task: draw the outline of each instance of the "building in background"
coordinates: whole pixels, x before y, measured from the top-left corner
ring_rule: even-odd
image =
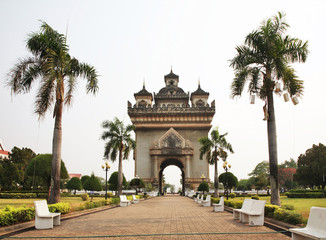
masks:
[[[10,152],[5,150],[3,146],[1,140],[0,143],[0,157],[5,158],[9,158],[9,154]]]

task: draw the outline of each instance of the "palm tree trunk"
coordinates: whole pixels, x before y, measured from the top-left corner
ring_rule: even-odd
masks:
[[[218,176],[218,172],[217,159],[215,159],[214,168],[214,198],[219,198],[218,185],[219,185]]]
[[[122,171],[122,149],[120,149],[119,152],[119,158],[118,173],[118,196],[119,198],[122,192],[122,182],[123,178]]]
[[[277,146],[277,142],[276,125],[274,108],[273,95],[273,88],[268,88],[267,93],[268,111],[268,115],[269,115],[267,123],[269,155],[270,174],[271,200],[271,204],[281,206],[279,190],[278,175],[278,165]]]
[[[61,157],[62,135],[62,115],[63,103],[64,102],[59,99],[56,100],[55,117],[55,123],[53,136],[52,155],[51,181],[50,187],[51,189],[50,198],[49,203],[52,204],[56,203],[60,201],[60,179],[61,161]]]

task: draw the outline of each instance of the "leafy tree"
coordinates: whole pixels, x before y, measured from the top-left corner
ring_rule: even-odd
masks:
[[[202,161],[204,154],[206,157],[206,159],[210,165],[214,165],[214,197],[218,198],[219,197],[218,188],[219,183],[218,178],[218,173],[217,162],[219,158],[226,159],[227,155],[227,151],[231,151],[229,152],[233,153],[232,144],[228,143],[225,137],[226,137],[228,133],[222,134],[219,133],[218,127],[217,127],[211,132],[211,136],[210,140],[208,137],[203,137],[199,139],[199,143],[201,144],[200,151],[200,158]]]
[[[90,176],[86,175],[85,175],[81,177],[81,180],[83,189],[86,189],[84,187],[85,183],[89,180]]]
[[[118,196],[120,196],[122,189],[123,174],[122,169],[122,159],[128,159],[130,151],[136,147],[136,142],[132,139],[131,135],[131,131],[135,129],[134,125],[128,125],[125,127],[123,123],[117,118],[115,118],[114,121],[103,121],[102,126],[106,130],[102,133],[101,138],[109,141],[105,145],[104,157],[107,159],[111,158],[114,162],[119,154],[118,178]]]
[[[246,84],[249,80],[249,94],[255,94],[265,102],[264,110],[265,116],[264,120],[267,120],[269,154],[271,195],[271,204],[280,205],[280,201],[278,177],[278,169],[277,148],[276,127],[273,95],[274,91],[279,92],[280,90],[276,88],[278,81],[283,81],[284,90],[288,91],[291,97],[297,96],[301,96],[303,92],[303,81],[299,80],[290,64],[294,62],[305,62],[308,54],[308,42],[303,42],[297,38],[293,38],[284,34],[289,26],[285,21],[283,15],[279,12],[277,15],[263,22],[259,29],[252,32],[246,36],[244,44],[236,47],[237,54],[234,58],[230,60],[230,66],[234,68],[235,74],[231,87],[231,97],[241,96],[241,95]]]
[[[145,186],[145,185],[144,181],[140,178],[135,178],[131,180],[129,184],[129,186],[135,189],[136,191],[136,193],[137,195],[140,188],[144,188]]]
[[[281,187],[288,189],[292,189],[293,183],[293,177],[296,172],[296,169],[294,168],[279,168],[279,182]],[[297,185],[296,183],[295,185]]]
[[[4,159],[3,161],[0,160],[1,169],[0,173],[2,177],[0,177],[0,185],[2,185],[4,190],[11,190],[23,187],[25,188],[28,187],[28,182],[25,182],[26,178],[24,173],[27,165],[36,154],[32,150],[28,148],[22,148],[14,147],[9,154],[9,157]]]
[[[52,159],[52,155],[50,154],[39,154],[31,160],[26,169],[25,172],[26,175],[33,179],[32,181],[32,185],[33,189],[35,189],[39,186],[40,186],[44,189],[48,190],[50,195],[51,185],[51,175]],[[61,163],[60,165],[61,167],[60,172],[61,179],[68,179],[69,177],[67,170],[63,161],[61,159]]]
[[[74,177],[72,178],[68,181],[66,187],[68,188],[66,189],[73,190],[74,190],[74,194],[76,194],[76,190],[81,190],[82,188],[82,184],[81,180],[77,177]]]
[[[10,159],[11,158],[5,158],[1,160],[0,161],[0,185],[2,186],[1,189],[6,191],[7,190],[14,190],[18,188],[19,184],[22,180],[20,176],[21,172],[21,170],[19,169],[17,164],[13,163]]]
[[[50,203],[55,203],[60,201],[60,181],[62,133],[62,120],[63,104],[70,105],[72,102],[73,93],[76,88],[78,77],[82,77],[87,79],[86,91],[95,94],[98,89],[98,76],[95,69],[91,66],[85,63],[81,63],[75,58],[69,55],[69,49],[66,43],[66,37],[53,29],[46,23],[42,21],[40,32],[30,34],[27,40],[26,48],[31,52],[32,57],[20,59],[16,65],[10,70],[9,75],[8,85],[13,93],[17,94],[30,92],[33,82],[40,80],[40,86],[36,94],[35,111],[41,119],[54,104],[53,116],[55,121],[53,137],[52,154],[51,191]]]
[[[267,189],[268,187],[268,183],[269,183],[268,179],[265,174],[260,174],[254,177],[255,181],[254,180],[255,189],[257,190],[257,194],[258,194],[258,190]]]
[[[224,189],[227,185],[229,190],[230,188],[230,191],[233,187],[237,187],[238,183],[238,179],[237,178],[233,173],[229,172],[225,173],[220,174],[219,179],[219,181],[223,183],[224,187]]]
[[[308,186],[311,188],[317,187],[318,189],[321,185],[322,190],[325,188],[326,180],[326,146],[320,143],[317,145],[313,145],[311,149],[306,150],[305,154],[301,154],[298,159],[298,168],[296,173],[294,177],[300,185]]]
[[[256,177],[260,175],[264,175],[265,177],[269,177],[269,165],[268,161],[263,161],[259,163],[258,163],[255,168],[252,172],[247,175],[252,176]]]
[[[198,191],[202,191],[204,195],[205,190],[207,192],[209,192],[209,186],[207,182],[204,182],[200,183],[200,184],[198,188]]]
[[[100,191],[102,190],[102,186],[99,180],[94,174],[95,173],[92,173],[89,179],[85,182],[84,187],[85,190],[91,191],[91,202],[93,199],[93,191]]]
[[[297,164],[295,160],[291,158],[290,159],[289,161],[285,160],[286,161],[278,166],[280,168],[278,169],[283,168],[288,168],[297,169]]]
[[[110,177],[108,181],[109,184],[108,189],[112,191],[118,191],[118,177],[119,173],[116,171],[117,172],[113,172]],[[125,177],[123,173],[123,180],[122,185],[125,186],[127,185],[127,182]]]

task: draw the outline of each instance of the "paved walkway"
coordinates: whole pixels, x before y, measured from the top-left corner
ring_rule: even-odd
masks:
[[[62,221],[60,226],[55,226],[54,229],[46,230],[30,230],[11,237],[42,237],[43,239],[56,237],[61,238],[66,237],[70,239],[115,239],[119,240],[123,239],[134,240],[142,239],[146,240],[157,239],[189,239],[193,240],[220,239],[262,239],[266,240],[271,239],[291,239],[264,226],[253,227],[240,223],[232,219],[232,214],[225,212],[213,212],[211,207],[204,207],[200,206],[191,199],[186,197],[176,196],[166,196],[153,198],[127,207],[119,207],[100,212]]]

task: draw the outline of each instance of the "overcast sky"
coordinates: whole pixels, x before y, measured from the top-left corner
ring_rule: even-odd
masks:
[[[100,91],[96,96],[86,95],[85,81],[81,79],[75,93],[72,107],[66,108],[63,114],[63,139],[62,156],[69,173],[95,174],[104,177],[104,173],[101,168],[104,144],[99,138],[102,132],[101,123],[105,120],[112,120],[116,116],[129,125],[130,121],[127,112],[127,101],[135,103],[133,94],[141,90],[144,79],[148,92],[158,92],[164,85],[164,75],[169,74],[172,65],[174,73],[179,75],[179,86],[186,92],[196,91],[199,79],[203,90],[210,92],[209,102],[216,100],[216,112],[212,125],[219,126],[221,132],[228,132],[227,140],[232,144],[235,151],[228,159],[232,166],[231,170],[239,179],[246,178],[258,163],[268,159],[267,134],[266,123],[263,119],[263,102],[258,100],[255,105],[249,104],[249,96],[245,90],[241,99],[230,99],[230,87],[234,74],[227,61],[235,56],[235,47],[243,43],[245,36],[260,25],[262,21],[281,11],[285,13],[287,21],[291,26],[287,34],[309,42],[309,54],[306,63],[294,65],[300,79],[304,80],[305,92],[299,104],[295,106],[290,102],[285,103],[282,98],[275,96],[275,105],[279,163],[292,158],[296,159],[314,144],[322,143],[326,145],[326,103],[325,88],[326,53],[325,44],[326,2],[322,0],[300,1],[265,1],[259,0],[235,1],[147,0],[91,1],[1,0],[0,5],[0,54],[0,99],[1,107],[0,130],[0,139],[6,149],[10,151],[14,146],[31,148],[37,153],[51,153],[53,128],[52,109],[41,122],[34,113],[35,93],[38,87],[37,83],[29,94],[12,96],[9,89],[5,87],[6,74],[20,57],[30,56],[25,47],[28,34],[39,30],[41,20],[45,21],[56,30],[67,35],[71,55],[94,66],[100,75],[99,80]],[[168,167],[164,173],[168,183],[179,184],[180,172],[177,167]],[[134,176],[134,160],[130,159],[123,162],[123,171],[129,181]],[[117,170],[117,163],[114,163],[110,172]],[[223,171],[221,162],[218,170]],[[209,176],[213,180],[213,170]]]

